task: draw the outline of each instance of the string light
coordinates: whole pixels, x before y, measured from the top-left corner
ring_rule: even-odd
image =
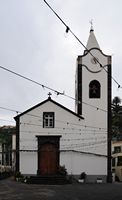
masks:
[[[78,143],[80,144],[76,143],[78,144],[65,145],[61,145],[61,147],[65,147],[69,148],[73,147],[75,147],[73,148],[78,147],[91,146],[97,144],[103,144],[101,143],[107,144],[106,140],[102,140],[102,141],[95,142],[83,143]]]
[[[85,134],[90,135],[91,134],[95,136],[95,135],[99,136],[100,135],[104,135],[102,134],[107,135],[107,131],[101,131],[103,132],[99,131],[96,132],[85,129],[87,130],[83,131],[85,130],[82,131],[82,130],[79,132],[75,132],[75,128],[74,131],[70,132],[65,132],[67,131],[61,132],[63,131],[60,132],[56,130],[62,129],[60,130],[66,130],[63,128],[56,127],[55,130],[56,131],[48,131],[48,135],[49,133],[51,135],[52,134],[56,134],[54,133],[61,135],[63,132],[64,135],[68,135],[68,134],[72,135],[73,134],[74,136],[74,133],[79,135],[83,134],[87,135]],[[24,130],[20,132],[31,134],[29,133],[36,134],[46,134],[47,132],[41,131],[32,131]],[[70,130],[72,129],[67,129]]]
[[[103,141],[93,142],[85,143],[73,144],[67,145],[63,144],[65,145],[62,144],[60,148],[60,151],[65,150],[70,150],[68,149],[72,150],[74,150],[70,148],[80,148],[78,147],[82,148],[85,147],[89,146],[87,147],[98,145],[105,144],[106,145],[107,144],[106,140],[101,140]],[[19,151],[21,151],[23,149],[24,151],[25,147],[27,151],[28,149],[28,151],[32,149],[36,151],[41,151],[41,149],[39,150],[36,149],[38,148],[31,146],[26,146],[22,145],[24,146],[21,145],[21,147]]]
[[[93,137],[79,138],[74,138],[70,139],[72,138],[66,139],[61,138],[61,142],[64,142],[71,141],[69,142],[74,141],[72,142],[77,141],[83,141],[87,140],[85,141],[94,140],[96,143],[97,141],[101,142],[102,140],[100,139],[107,139],[105,138],[107,137],[103,136],[98,139],[98,136],[97,138]],[[20,138],[20,143],[33,142],[37,141],[37,138],[33,139],[26,138],[22,138],[21,140]]]
[[[59,150],[59,152],[71,152],[84,154],[88,154],[98,156],[102,157],[101,156],[107,157],[109,156],[97,153],[86,151],[77,150],[65,149],[61,149],[63,150]],[[17,152],[27,152],[36,153],[40,151],[41,150],[33,149],[21,149],[19,150],[14,150],[15,154]],[[5,153],[14,152],[11,150],[7,150],[6,152],[5,150],[4,153]],[[3,152],[1,152],[0,153],[3,153]]]
[[[95,106],[82,101],[83,102],[81,102],[75,98],[69,95],[65,94],[64,90],[63,92],[61,92],[59,91],[47,86],[40,83],[36,81],[22,75],[7,68],[2,66],[0,66],[0,69],[2,69],[6,71],[22,78],[29,81],[34,83],[40,86],[44,89],[45,88],[51,91],[52,91],[58,95],[56,96],[61,95],[71,99],[81,103],[85,105],[89,106],[98,110],[99,109],[101,111],[106,112],[108,111],[101,108],[99,108]],[[11,110],[19,113],[21,112],[13,110]]]
[[[84,45],[82,41],[81,43],[81,41],[75,34],[64,21],[63,19],[62,21],[62,19],[54,10],[49,4],[48,2],[44,0],[44,2],[50,9],[55,15],[62,23],[66,28],[66,33],[70,32],[75,38],[85,49],[85,51],[86,49],[88,53],[89,51],[89,53],[95,60],[100,66],[102,68],[108,73],[108,72],[102,65],[99,61],[89,50],[90,49],[87,49],[85,45]],[[122,86],[115,80],[115,77],[114,79],[111,75],[111,77],[116,84],[117,84],[118,88],[121,88],[122,90]]]
[[[65,149],[61,150],[58,151],[60,152],[71,152],[84,154],[88,154],[97,156],[102,157],[100,156],[107,157],[109,156],[101,154],[97,153],[91,152],[86,151],[88,152],[83,151],[79,150],[81,151],[77,150]],[[14,151],[17,152],[33,152],[31,153],[39,152],[39,150],[29,149],[31,150],[24,149],[22,149],[18,151]],[[8,150],[7,152],[9,152]]]
[[[86,129],[86,127],[91,128],[97,129],[96,132],[101,132],[99,131],[103,132],[107,132],[107,129],[103,128],[89,126],[77,124],[74,125],[79,126],[85,127],[85,131],[92,131],[88,129]],[[55,129],[71,130],[74,131],[75,130],[82,131],[82,129],[73,128],[69,127],[60,127],[56,126]],[[19,124],[24,125],[28,125],[37,126],[41,126],[42,128],[42,125],[41,124],[37,124],[25,122],[22,122]],[[91,130],[95,133],[94,131],[96,130]],[[70,123],[71,125],[74,123]]]
[[[0,108],[1,109],[13,112],[20,113],[22,112],[20,112],[9,108],[1,107]]]
[[[43,88],[49,89],[50,90],[58,94],[59,95],[60,94],[61,95],[65,94],[63,93],[58,91],[51,88],[36,81],[22,75],[18,73],[6,68],[2,66],[0,66],[0,68],[13,74],[20,77],[32,82],[42,87]]]
[[[61,120],[56,120],[55,118],[55,121],[65,124],[68,126],[69,125],[79,126],[92,129],[96,129],[100,130],[100,129],[104,130],[108,130],[106,128],[102,127],[97,127],[84,125],[71,122],[69,122]],[[10,108],[0,107],[0,109],[9,110],[7,111],[22,113],[22,112],[11,109]],[[26,115],[34,117],[39,118],[41,122],[43,121],[42,117],[37,115],[26,113]],[[35,125],[40,126],[42,126],[37,124],[26,122],[21,122],[21,124],[32,125],[37,126]],[[65,127],[65,129],[70,129],[67,127]]]
[[[64,91],[62,92],[60,92],[56,90],[42,84],[37,82],[38,81],[35,81],[20,74],[12,71],[13,70],[10,70],[2,66],[0,66],[1,69],[5,70],[14,74],[18,76],[34,83],[39,85],[43,88],[49,89],[50,90],[54,92],[58,95],[63,95],[69,98],[76,100],[76,99],[64,93]],[[82,45],[87,51],[89,50],[85,47],[85,46],[77,37],[66,24],[57,14],[49,5],[46,1],[44,1],[52,10],[55,14],[62,22],[66,27],[66,33],[68,33],[70,31],[74,36]],[[81,102],[84,104],[92,107],[98,109],[96,110],[100,110],[106,112],[107,112],[106,110],[102,109],[86,103],[87,102]],[[101,63],[99,63],[99,60],[94,57],[91,53],[92,52],[89,52],[95,59],[100,65],[101,69],[103,67]],[[122,88],[120,84],[112,77],[115,83],[116,82],[118,85],[118,88]],[[19,111],[16,111],[11,109],[10,108],[9,111],[16,112],[17,114],[22,112]],[[4,109],[9,110],[7,109],[6,109],[7,108],[0,107],[2,109]],[[32,116],[34,116],[33,114]],[[107,70],[106,71],[107,73]]]

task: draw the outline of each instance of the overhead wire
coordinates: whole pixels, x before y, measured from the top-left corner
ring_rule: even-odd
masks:
[[[32,79],[20,74],[21,73],[18,73],[7,68],[2,66],[0,66],[0,68],[13,74],[27,80],[36,84],[42,87],[43,88],[49,89],[49,90],[54,92],[58,95],[61,94],[59,95],[63,95],[63,93],[56,90],[52,88],[42,84],[34,80],[32,80]]]
[[[102,127],[89,126],[87,125],[79,124],[72,122],[68,121],[58,120],[55,119],[55,121],[62,123],[68,126],[69,125],[80,126],[86,128],[91,128],[99,130],[108,130],[106,128]],[[22,113],[23,112],[12,109],[4,107],[0,107],[0,109],[8,110],[9,111],[18,113]],[[39,118],[41,122],[43,122],[43,118],[40,116],[32,114],[26,113],[26,115]],[[36,124],[28,122],[20,122],[21,124],[32,125],[37,126],[35,125],[39,126],[43,126],[40,124],[41,125],[37,124]],[[64,127],[62,128],[68,129],[70,128],[68,127]],[[73,129],[73,128],[76,129],[73,127],[69,129]]]
[[[34,80],[32,80],[32,79],[22,75],[21,74],[11,70],[5,67],[1,66],[0,65],[0,69],[2,69],[8,72],[20,77],[36,84],[42,87],[43,88],[45,88],[51,91],[52,91],[58,95],[61,95],[76,101],[79,103],[82,103],[88,106],[95,108],[97,110],[104,111],[102,112],[107,112],[107,110],[101,108],[90,104],[82,101],[82,102],[71,96],[66,94],[64,91],[62,92],[59,91],[45,85],[38,82]]]
[[[42,87],[43,88],[49,89],[50,90],[54,92],[58,95],[63,95],[69,98],[77,101],[77,99],[68,95],[63,92],[61,92],[52,88],[51,88],[36,81],[22,75],[18,73],[6,68],[2,66],[0,66],[0,68],[14,74],[15,75],[19,76],[20,77],[32,82]],[[51,7],[47,2],[48,1],[44,1],[48,6],[61,21],[66,27],[66,32],[68,33],[69,30],[82,45],[86,50],[88,50],[85,46],[79,39],[71,30],[67,25],[59,16]],[[81,102],[84,104],[88,106],[90,106],[97,109],[97,110],[101,110],[102,111],[107,112],[107,110],[102,109],[93,105],[89,104],[85,102]],[[2,109],[12,111],[18,113],[16,114],[21,113],[22,113],[22,112],[11,109],[7,109],[2,107],[0,107]],[[99,62],[98,59],[97,62]],[[120,86],[119,83],[118,86]],[[114,81],[116,81],[115,79]]]
[[[1,109],[13,112],[20,113],[22,112],[16,110],[4,107],[0,107],[0,109]]]
[[[81,135],[81,133],[87,134],[91,134],[91,133],[95,135],[98,134],[107,134],[107,130],[99,130],[101,129],[97,130],[91,130],[86,128],[86,129],[71,128],[61,127],[56,126],[55,129],[56,131],[59,130],[61,131],[56,132],[52,130],[51,132],[51,130],[41,131],[31,131],[33,130],[29,131],[27,128],[25,131],[25,129],[22,131],[21,132],[27,133],[31,134],[29,133],[34,133],[32,134],[36,133],[45,134],[45,133],[52,134],[56,134],[54,133],[58,134],[61,134],[63,130],[64,135],[65,134],[75,134],[73,133],[77,134],[76,133]],[[26,125],[30,125],[34,126],[36,124],[28,124]],[[42,127],[41,125],[37,125],[37,126]]]
[[[15,72],[13,72],[13,71],[6,68],[2,66],[0,66],[0,68],[12,73],[18,76],[20,76],[20,77],[32,82],[41,86],[44,88],[48,89],[56,93],[57,93],[58,96],[59,94],[62,95],[66,96],[72,99],[76,100],[76,99],[68,95],[64,94],[64,92],[60,92],[49,87],[39,83],[38,82],[24,76]],[[64,22],[57,14],[49,5],[46,1],[44,1],[50,8],[55,14],[62,22],[66,27],[66,32],[70,31],[74,36],[82,45],[86,50],[88,50],[85,46],[79,39],[72,31]],[[106,111],[105,110],[94,106],[86,103],[85,102],[81,102],[85,104],[93,107],[103,111],[108,112]],[[89,52],[92,56],[96,59],[94,56],[94,55],[91,54],[91,52]],[[18,112],[20,111],[11,110],[11,111]],[[102,67],[98,60],[97,61],[100,65]],[[117,83],[115,79],[114,81]],[[87,127],[89,126],[85,126],[83,127]],[[30,124],[33,125],[35,124]],[[93,126],[92,128],[94,128]]]
[[[96,127],[83,125],[81,124],[77,124],[69,123],[67,124],[74,125],[81,127],[84,127],[86,131],[87,130],[90,130],[86,128],[90,128],[97,129],[96,131],[100,130],[98,131],[103,130],[108,130],[106,128]],[[77,130],[82,131],[82,129],[78,128],[80,129],[77,129],[73,127],[58,127],[56,126],[55,128],[66,130]],[[20,125],[28,125],[37,126],[41,126],[42,128],[42,124],[36,124],[28,122],[20,122]],[[95,131],[94,129],[93,131]]]
[[[75,153],[88,154],[98,156],[102,157],[101,156],[107,157],[107,155],[97,153],[93,152],[85,151],[82,150],[81,152],[81,149],[73,150],[75,149],[60,149],[62,150],[58,150],[58,152],[71,152]],[[14,152],[27,152],[36,153],[41,151],[42,150],[34,149],[26,149],[25,148],[18,150],[14,150]],[[8,151],[4,151],[4,153],[8,153],[13,151],[10,150],[6,150]],[[47,152],[51,152],[53,151],[49,151]],[[0,153],[2,153],[1,151]]]
[[[65,138],[62,136],[60,140],[60,144],[62,145],[62,142],[69,142],[80,141],[87,142],[85,141],[89,142],[89,140],[96,142],[98,142],[99,140],[99,142],[103,140],[104,139],[106,139],[106,136],[102,136],[98,138],[98,136],[94,137],[93,136],[91,137],[86,137],[72,138]],[[31,139],[24,137],[21,139],[20,140],[21,146],[23,143],[32,142],[36,142],[37,140],[37,138],[36,137],[32,139],[31,137]]]
[[[108,142],[105,140],[101,140],[103,141],[93,142],[85,143],[81,143],[77,144],[79,143],[75,144],[70,144],[72,145],[68,144],[70,145],[65,145],[65,144],[61,146],[64,147],[68,148],[75,147],[73,148],[77,147],[75,148],[79,147],[83,148],[81,147],[91,146],[97,144],[102,144],[102,143],[106,144]]]
[[[87,129],[86,131],[78,132],[63,132],[65,131],[60,132],[56,131],[58,132],[47,132],[49,131],[45,132],[41,131],[42,132],[38,131],[35,132],[31,131],[32,132],[28,131],[21,131],[27,138],[27,134],[31,134],[31,137],[33,137],[32,141],[33,140],[35,141],[36,140],[35,137],[39,135],[38,134],[41,136],[44,136],[45,134],[49,136],[53,135],[54,136],[55,134],[61,136],[61,140],[64,139],[65,136],[68,141],[69,140],[71,139],[71,138],[67,138],[66,136],[68,135],[68,137],[70,136],[71,137],[75,136],[76,135],[80,135],[78,136],[84,140],[85,140],[85,135],[87,140],[88,138],[88,141],[91,136],[95,139],[98,139],[102,137],[107,137],[107,132],[99,132],[95,133],[91,132],[87,132]],[[72,138],[73,139],[71,140],[76,140],[74,139]],[[38,135],[35,135],[36,134]]]
[[[88,146],[99,145],[103,144],[107,144],[107,141],[106,140],[103,140],[94,142],[83,143],[85,142],[81,143],[79,143],[75,144],[77,143],[67,144],[61,144],[60,149],[61,150],[65,150],[62,148],[66,148],[64,149],[68,148],[66,149],[73,148],[78,148],[76,147],[80,148],[78,147],[82,148]],[[20,149],[27,148],[28,148],[28,150],[32,148],[35,148],[36,151],[37,149],[38,148],[32,145],[27,146],[29,145],[24,146],[26,145],[20,145]]]
[[[46,0],[43,0],[44,2],[54,14],[62,23],[66,28],[66,33],[70,32],[75,38],[85,49],[86,51],[87,49],[87,51],[95,60],[100,66],[102,68],[108,73],[108,71],[104,68],[100,62],[89,50],[83,43],[76,35],[71,29],[64,21],[57,13],[50,5]],[[113,80],[113,81],[119,86],[117,87],[122,89],[122,87],[116,80],[112,75],[111,77]]]

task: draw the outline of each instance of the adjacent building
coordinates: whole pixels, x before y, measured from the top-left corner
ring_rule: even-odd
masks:
[[[112,171],[115,177],[115,180],[118,181],[122,181],[122,141],[112,141]]]

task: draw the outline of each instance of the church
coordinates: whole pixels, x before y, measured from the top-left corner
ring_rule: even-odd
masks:
[[[92,26],[91,28],[86,48],[83,53],[83,55],[79,55],[77,59],[77,63],[75,81],[75,110],[74,112],[65,107],[52,99],[50,94],[46,100],[18,115],[14,118],[16,122],[16,135],[14,143],[16,143],[16,153],[13,157],[13,163],[15,163],[15,169],[25,176],[52,175],[57,174],[60,167],[65,165],[68,175],[71,175],[77,179],[79,179],[81,173],[85,172],[86,176],[86,182],[95,182],[100,179],[104,182],[111,182],[111,128],[111,56],[103,53],[96,39],[93,28]]]

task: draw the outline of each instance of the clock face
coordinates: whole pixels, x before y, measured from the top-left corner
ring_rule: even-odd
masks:
[[[92,64],[97,64],[98,62],[96,61],[100,61],[97,59],[99,58],[93,57],[91,59]]]

